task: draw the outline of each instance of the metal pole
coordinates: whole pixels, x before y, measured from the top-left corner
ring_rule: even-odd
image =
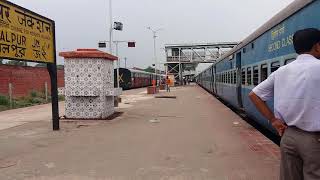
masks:
[[[156,87],[157,85],[157,64],[156,49],[156,36],[157,38],[156,33],[157,32],[153,31],[154,45],[154,52],[155,66],[155,73]]]
[[[154,30],[150,27],[148,27],[146,28],[153,32],[154,46],[154,54],[155,68],[154,66],[155,70],[155,75],[156,85],[158,84],[157,81],[157,63],[156,48],[156,39],[157,35],[156,37],[156,32],[161,31],[159,30],[163,30],[161,28],[156,30]]]
[[[47,103],[48,101],[48,85],[46,81],[45,83],[45,97]]]
[[[9,97],[10,109],[14,108],[13,107],[12,94],[12,83],[9,83]]]
[[[109,50],[110,54],[112,54],[112,50],[113,34],[113,25],[112,10],[112,0],[109,0],[109,11],[110,15],[109,13],[110,22],[110,26],[109,39]]]
[[[57,78],[57,74],[56,61],[53,62],[55,63],[48,63],[47,66],[48,71],[50,76],[51,84],[51,90],[52,108],[52,117],[53,131],[58,130],[60,129],[59,120],[59,107],[58,103]]]
[[[179,58],[178,56],[179,60],[179,77],[180,85],[182,85],[182,79],[181,74],[182,76],[181,69],[181,50],[179,47]]]
[[[126,57],[124,58],[125,62],[125,68],[127,68],[127,64],[126,61],[127,63],[127,58]]]
[[[116,47],[116,56],[118,57],[117,66],[117,88],[120,88],[119,83],[119,72],[120,62],[120,58],[118,56],[118,43],[119,42],[115,41]]]

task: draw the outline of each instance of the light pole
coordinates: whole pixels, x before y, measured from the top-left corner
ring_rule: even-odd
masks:
[[[147,27],[147,29],[151,30],[153,34],[154,44],[154,54],[155,68],[155,74],[156,86],[157,84],[157,63],[156,48],[156,40],[157,36],[156,33],[161,30],[163,29],[161,28],[154,30],[150,27]]]
[[[109,0],[109,11],[110,15],[109,13],[110,23],[109,42],[109,51],[111,55],[112,53],[112,48],[113,36],[112,38],[113,34],[113,25],[112,10],[112,0]]]
[[[109,50],[110,54],[113,54],[112,41],[113,43],[113,30],[115,30],[122,31],[123,25],[121,22],[113,22],[112,11],[112,0],[109,0],[109,15],[110,21],[109,38]],[[119,69],[120,64],[118,54],[118,40],[116,43],[116,56],[118,57],[117,66],[117,88],[120,88],[119,83]]]
[[[117,56],[119,56],[118,51],[118,43],[120,42],[116,41],[115,40],[116,48],[116,56],[118,57],[117,66],[117,88],[120,88],[120,85],[119,78],[120,80],[119,75],[120,62],[120,58]]]

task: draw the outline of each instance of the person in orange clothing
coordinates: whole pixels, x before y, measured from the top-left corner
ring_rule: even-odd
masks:
[[[166,80],[166,88],[167,92],[170,92],[170,79],[167,75]]]

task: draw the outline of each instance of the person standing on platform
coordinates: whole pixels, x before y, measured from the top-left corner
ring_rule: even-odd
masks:
[[[170,84],[171,82],[169,77],[167,75],[166,80],[166,88],[167,92],[170,92]]]
[[[270,122],[282,138],[280,145],[281,156],[280,175],[281,180],[320,180],[320,86],[320,32],[318,29],[310,28],[298,31],[294,34],[293,41],[295,50],[299,55],[295,61],[285,66],[283,66],[273,73],[264,81],[253,89],[249,96],[251,100],[257,108]],[[274,96],[274,113],[270,110],[265,101],[272,99]]]

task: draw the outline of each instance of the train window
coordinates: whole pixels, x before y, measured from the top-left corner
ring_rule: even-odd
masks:
[[[236,77],[237,74],[235,70],[233,73],[233,83],[236,84],[237,83],[236,81],[237,77],[236,79],[237,75]]]
[[[225,73],[222,73],[222,83],[225,83]]]
[[[254,49],[254,43],[251,43],[251,48]]]
[[[252,78],[251,75],[252,77],[252,72],[251,67],[248,67],[247,70],[247,84],[248,86],[252,85],[251,78]]]
[[[228,72],[225,72],[225,83],[228,83]]]
[[[225,83],[227,83],[227,77],[228,79],[227,72],[223,73],[225,74]]]
[[[246,48],[243,48],[243,53],[246,53]]]
[[[285,61],[285,65],[286,65],[294,61],[296,59],[289,59]]]
[[[273,62],[271,65],[271,72],[273,72],[277,70],[280,66],[280,62]]]
[[[227,82],[225,83],[229,83],[230,79],[229,78],[229,72],[226,72],[227,76]]]
[[[242,72],[242,77],[241,75],[242,84],[245,85],[246,79],[245,69],[243,67]]]
[[[262,66],[261,64],[261,69],[260,74],[261,82],[267,79],[268,75],[268,68],[267,64],[263,64]]]
[[[224,73],[222,73],[222,77],[221,82],[224,83]]]
[[[221,76],[222,80],[221,78],[221,83],[224,83],[224,73],[222,73]]]
[[[256,85],[254,86],[258,85],[259,81],[259,70],[258,66],[254,66],[253,69],[253,85]]]

